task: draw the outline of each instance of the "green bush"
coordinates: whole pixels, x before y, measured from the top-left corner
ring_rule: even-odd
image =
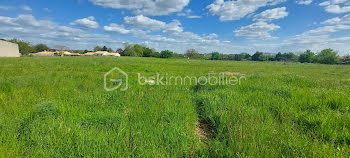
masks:
[[[302,53],[299,57],[298,61],[302,63],[309,63],[313,62],[315,58],[315,54],[309,50],[305,51],[307,52]]]
[[[322,50],[316,57],[316,61],[317,63],[326,64],[335,64],[339,62],[338,56],[336,52],[332,49],[324,49],[326,50]]]
[[[172,52],[168,50],[163,50],[162,52],[161,50],[160,57],[161,58],[171,58],[173,56],[173,52]]]

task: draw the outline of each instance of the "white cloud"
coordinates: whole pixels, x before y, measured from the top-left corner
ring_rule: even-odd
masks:
[[[201,17],[201,16],[196,15],[192,15],[192,10],[191,9],[187,9],[182,12],[178,13],[177,12],[177,16],[184,16],[190,19],[202,18]]]
[[[337,32],[343,30],[350,30],[350,25],[336,24],[338,25],[333,25],[320,27],[316,29],[311,30],[307,32],[307,35],[312,35],[325,34]]]
[[[270,32],[280,28],[280,26],[273,24],[269,24],[265,22],[261,21],[242,27],[238,30],[234,31],[236,37],[237,36],[241,36],[246,37],[250,39],[256,39],[254,38],[261,39],[275,39],[276,37],[271,36]]]
[[[183,30],[182,26],[181,28],[181,24],[178,20],[174,20],[170,23],[165,23],[165,22],[153,19],[150,18],[142,15],[137,15],[139,16],[129,17],[125,17],[124,19],[125,23],[124,25],[128,27],[140,29],[143,29],[147,31],[154,31],[173,32],[182,32]]]
[[[326,11],[330,12],[331,13],[343,13],[350,12],[350,6],[347,6],[341,7],[338,5],[330,5],[326,7]]]
[[[32,11],[32,8],[31,7],[27,5],[23,5],[21,8],[23,10],[28,11]]]
[[[327,24],[331,25],[340,24],[350,24],[350,14],[349,14],[347,15],[346,15],[342,17],[341,18],[337,17],[330,19],[329,19],[325,21],[321,23],[323,24]]]
[[[73,25],[77,25],[80,26],[84,28],[94,29],[99,27],[99,24],[96,22],[94,17],[93,16],[89,16],[89,17],[81,19],[77,19],[77,20],[69,24]]]
[[[112,32],[120,34],[130,34],[137,38],[145,40],[147,44],[151,43],[158,42],[165,44],[169,44],[172,43],[175,48],[181,43],[181,46],[188,45],[201,45],[216,44],[221,42],[216,39],[218,35],[213,33],[208,35],[201,36],[191,32],[184,32],[180,21],[176,20],[173,20],[169,23],[164,22],[141,15],[137,16],[131,17],[124,17],[124,24],[119,25],[117,24],[110,24],[109,26],[105,26],[104,30],[108,32]]]
[[[187,16],[187,18],[192,19],[200,19],[202,17],[200,16],[194,15],[191,15]]]
[[[166,27],[166,23],[161,21],[156,20],[146,17],[142,15],[137,15],[139,16],[129,17],[128,16],[124,18],[125,24],[127,26],[129,26],[142,29],[156,30],[160,30]]]
[[[108,32],[112,32],[114,33],[126,35],[127,34],[132,34],[136,36],[141,36],[146,35],[147,32],[139,29],[130,28],[130,29],[125,28],[125,26],[124,25],[120,25],[113,23],[108,26],[104,26],[104,30]]]
[[[36,20],[33,15],[27,14],[22,14],[24,15],[19,15],[19,16],[15,18],[0,16],[0,24],[7,25],[19,26],[36,27],[43,27],[50,28],[56,26],[56,24],[50,21],[44,20]]]
[[[113,39],[107,35],[99,34],[94,34],[90,33],[85,30],[73,28],[66,26],[62,26],[52,21],[48,20],[37,20],[34,16],[26,14],[28,15],[20,15],[16,17],[8,17],[0,16],[0,30],[2,30],[1,35],[4,38],[16,38],[25,40],[34,43],[32,44],[40,43],[44,43],[52,46],[58,44],[67,46],[73,49],[87,49],[99,44],[101,45],[105,45],[109,44],[118,45],[122,46],[121,41]]]
[[[36,18],[31,15],[20,15],[16,17],[8,17],[0,16],[0,35],[4,38],[16,38],[31,42],[32,44],[43,43],[50,45],[48,46],[60,45],[64,45],[72,49],[91,49],[97,45],[106,45],[114,48],[123,47],[123,43],[143,43],[152,48],[159,50],[169,49],[179,53],[183,53],[190,48],[194,48],[201,52],[209,53],[213,51],[219,51],[223,53],[232,53],[232,50],[242,50],[245,46],[238,46],[233,43],[221,42],[217,39],[218,35],[214,34],[202,35],[197,35],[196,33],[183,31],[180,21],[174,20],[169,23],[164,22],[168,26],[172,25],[173,31],[166,27],[158,31],[152,31],[145,28],[143,29],[133,28],[129,26],[114,24],[104,27],[106,34],[99,34],[91,33],[89,29],[79,29],[60,25],[50,20],[41,20]],[[127,37],[113,35],[112,32],[128,34],[134,36],[135,40],[132,41],[124,39],[122,39]],[[249,47],[249,49],[257,49],[255,48]],[[182,28],[177,30],[176,27]]]
[[[150,15],[154,16],[167,15],[171,13],[177,12],[181,11],[184,7],[188,5],[190,0],[139,0],[90,0],[93,4],[105,7],[117,9],[126,9],[131,10],[136,14]]]
[[[219,36],[217,34],[213,33],[210,34],[205,37],[208,39],[218,38],[217,37]]]
[[[286,1],[284,0],[237,0],[233,1],[229,0],[230,1],[220,0],[215,0],[215,2],[211,4],[207,7],[212,15],[216,15],[220,16],[220,20],[223,21],[238,20],[244,17],[249,14],[254,12],[261,7],[263,7],[269,5],[274,5]]]
[[[343,13],[350,12],[350,0],[327,0],[329,1],[325,1],[319,4],[320,6],[324,6],[326,11],[332,13]]]
[[[47,8],[43,8],[44,11],[47,12],[51,12],[51,9]]]
[[[312,3],[314,1],[312,0],[301,0],[297,1],[297,4],[304,5],[308,5]]]
[[[10,10],[14,8],[10,6],[0,6],[0,10]]]
[[[133,31],[124,28],[124,26],[113,23],[108,26],[104,26],[104,30],[109,32],[113,32],[121,34],[129,34]]]
[[[289,13],[286,11],[286,7],[282,7],[280,8],[276,8],[264,11],[259,14],[255,15],[254,17],[254,21],[270,21],[283,18],[287,16],[288,16]]]
[[[338,33],[343,32],[350,31],[350,23],[349,21],[350,15],[346,15],[340,18],[332,18],[321,23],[326,25],[325,26],[321,26],[317,28],[307,31],[299,35],[296,35],[295,37],[284,40],[282,44],[280,49],[286,49],[303,50],[310,49],[314,51],[320,51],[327,48],[334,48],[341,51],[342,53],[346,53],[344,51],[349,49],[348,43],[350,42],[348,37],[346,33],[341,35]]]

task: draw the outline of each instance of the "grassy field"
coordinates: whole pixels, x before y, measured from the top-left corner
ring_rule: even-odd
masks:
[[[0,157],[15,157],[19,156],[38,157],[236,157],[350,157],[350,66],[267,62],[241,62],[146,58],[80,57],[24,57],[22,58],[0,58]],[[233,86],[229,85],[192,85],[142,86],[137,84],[137,73],[153,76],[156,72],[179,76],[200,76],[212,73],[229,72],[246,76],[240,85]],[[114,67],[118,67],[129,74],[129,89],[123,92],[118,90],[110,92],[103,90],[104,74]]]

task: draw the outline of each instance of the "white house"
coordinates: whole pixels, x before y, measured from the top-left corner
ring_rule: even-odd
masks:
[[[1,40],[0,41],[0,57],[20,57],[19,49],[18,44],[13,43]]]
[[[118,53],[108,53],[103,56],[112,56],[118,57],[122,56]]]
[[[104,56],[109,53],[106,51],[98,51],[94,53],[96,54],[94,55],[99,56]]]
[[[58,54],[56,52],[46,51],[41,51],[43,52],[34,53],[33,56],[55,56]]]

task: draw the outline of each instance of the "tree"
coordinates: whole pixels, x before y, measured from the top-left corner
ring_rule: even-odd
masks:
[[[137,56],[136,51],[135,53],[134,46],[132,45],[126,45],[124,51],[120,54],[123,56]]]
[[[198,58],[199,57],[199,53],[194,49],[190,49],[186,51],[185,56],[189,58]]]
[[[19,47],[19,51],[22,55],[26,56],[24,55],[28,55],[35,52],[34,46],[33,48],[29,43],[22,41],[18,41],[17,43]]]
[[[293,53],[294,52],[291,52],[283,54],[283,60],[285,61],[289,61],[296,62],[298,60],[298,56]]]
[[[185,58],[185,55],[183,54],[173,53],[172,58]]]
[[[230,54],[228,55],[223,55],[222,61],[223,60],[236,60],[236,55],[238,54]]]
[[[107,52],[113,52],[115,51],[111,48],[109,48],[108,47]]]
[[[235,54],[234,56],[234,60],[237,61],[242,61],[242,60],[250,58],[250,55],[248,54],[243,53],[239,54]]]
[[[275,60],[275,56],[272,55],[268,53],[265,53],[257,51],[252,57],[252,60],[255,61],[271,61]]]
[[[211,54],[211,58],[209,59],[214,60],[222,60],[223,59],[223,55],[218,52],[214,52],[212,53]]]
[[[251,55],[245,52],[244,52],[240,54],[243,58],[243,59],[248,60],[252,59],[251,58]]]
[[[35,51],[38,52],[40,52],[50,50],[50,49],[47,45],[43,44],[38,44],[33,47],[35,47]]]
[[[151,57],[160,58],[160,53],[158,52],[153,52],[151,56]]]
[[[301,54],[300,55],[298,61],[302,63],[312,63],[315,57],[315,55],[312,51],[311,53],[311,50],[307,50],[307,51]]]
[[[105,46],[103,46],[101,50],[102,51],[107,51],[109,49]]]
[[[121,54],[123,51],[123,49],[122,48],[118,48],[116,52]]]
[[[136,52],[136,56],[141,57],[143,56],[143,51],[142,46],[138,45],[140,44],[135,44],[134,47],[134,51]]]
[[[335,64],[339,61],[337,53],[332,49],[324,49],[326,50],[322,50],[316,57],[316,62],[323,64]]]
[[[143,47],[143,57],[151,57],[153,52],[153,50],[149,48],[145,47]]]
[[[162,52],[161,50],[160,57],[161,58],[171,58],[173,54],[174,53],[168,50],[163,50]]]
[[[264,61],[262,59],[263,53],[258,51],[252,56],[252,60],[255,61]]]
[[[102,51],[102,48],[100,46],[96,46],[95,48],[94,46],[94,51],[97,52],[98,51]]]
[[[275,60],[276,61],[280,61],[284,60],[284,58],[281,52],[280,51],[277,55],[276,53]]]

